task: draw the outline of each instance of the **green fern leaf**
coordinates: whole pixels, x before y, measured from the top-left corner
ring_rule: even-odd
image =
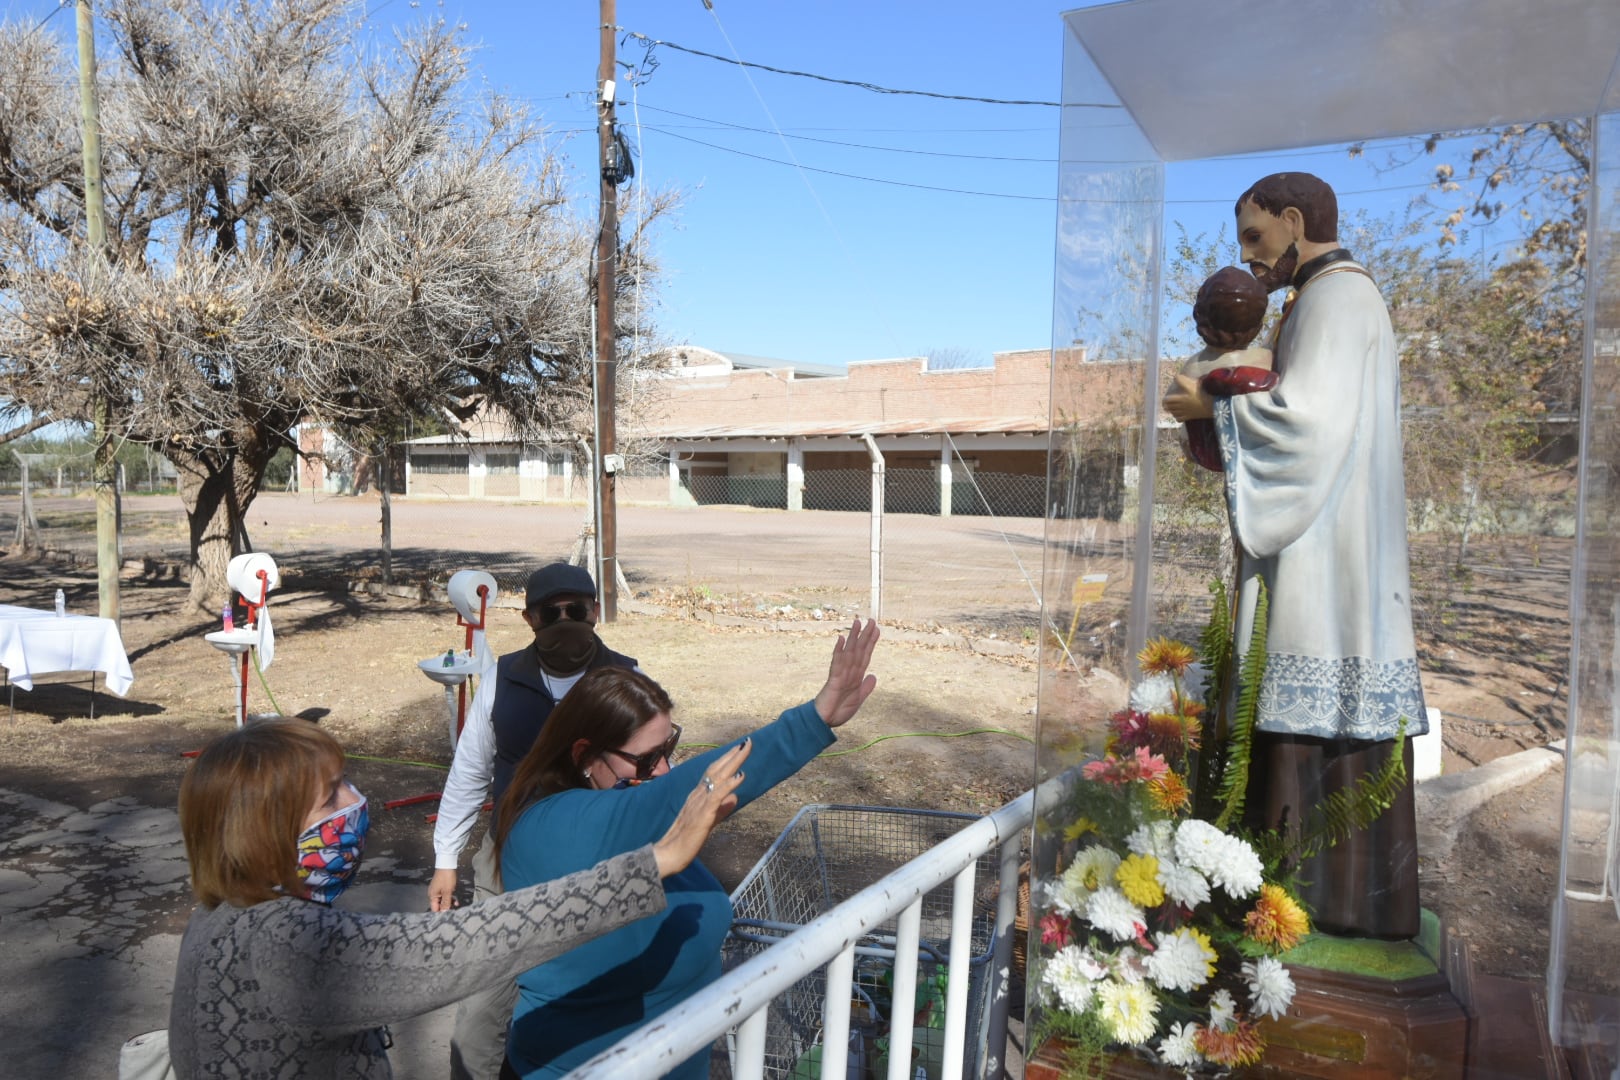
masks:
[[[1257,718],[1259,692],[1265,669],[1269,597],[1263,581],[1257,579],[1258,593],[1248,650],[1237,672],[1238,692],[1226,744],[1226,759],[1221,778],[1219,797],[1222,809],[1215,821],[1216,828],[1224,830],[1241,814],[1247,792],[1253,733]]]
[[[1407,777],[1403,752],[1406,722],[1403,717],[1387,759],[1377,772],[1364,776],[1350,787],[1334,793],[1322,801],[1307,818],[1293,851],[1293,856],[1302,862],[1348,838],[1353,832],[1368,827],[1391,806],[1400,795]]]

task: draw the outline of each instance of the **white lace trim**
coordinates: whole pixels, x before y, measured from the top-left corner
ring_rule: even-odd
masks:
[[[1404,718],[1408,738],[1427,733],[1428,727],[1418,666],[1415,658],[1381,661],[1361,657],[1325,658],[1283,653],[1269,653],[1258,701],[1258,727],[1269,732],[1320,737],[1382,740],[1394,738]]]

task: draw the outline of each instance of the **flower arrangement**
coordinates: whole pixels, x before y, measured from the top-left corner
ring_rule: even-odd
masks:
[[[1131,694],[1129,706],[1111,716],[1105,755],[1083,767],[1056,875],[1039,894],[1046,913],[1038,920],[1045,956],[1038,983],[1048,1005],[1045,1032],[1067,1038],[1075,1071],[1094,1071],[1094,1063],[1113,1048],[1130,1047],[1190,1076],[1196,1071],[1255,1065],[1266,1051],[1258,1021],[1284,1015],[1295,993],[1294,982],[1276,955],[1294,947],[1309,931],[1309,919],[1269,855],[1272,850],[1227,827],[1233,806],[1198,790],[1231,787],[1206,781],[1211,755],[1198,753],[1212,729],[1203,718],[1206,671],[1186,644],[1162,639],[1150,643],[1137,658],[1144,677]],[[1229,739],[1223,739],[1222,771],[1243,773],[1248,765],[1240,747],[1234,762]]]

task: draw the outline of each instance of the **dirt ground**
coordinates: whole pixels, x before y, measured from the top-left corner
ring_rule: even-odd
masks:
[[[288,496],[261,498],[254,508],[255,543],[277,554],[287,579],[273,600],[278,649],[264,683],[250,686],[250,712],[306,716],[333,731],[354,756],[350,774],[374,804],[436,789],[450,754],[444,693],[414,670],[417,661],[461,644],[451,610],[443,604],[332,589],[344,569],[371,564],[376,503]],[[1026,790],[1033,779],[1037,672],[1026,657],[984,655],[948,644],[950,637],[919,633],[883,644],[874,663],[880,688],[829,755],[723,826],[703,857],[728,886],[738,881],[801,805],[818,802],[921,807],[983,814]],[[15,710],[0,727],[0,788],[83,809],[121,798],[141,807],[173,809],[185,751],[232,724],[232,678],[225,659],[202,641],[218,620],[183,611],[184,585],[169,575],[161,557],[182,535],[170,509],[144,503],[125,516],[139,525],[133,553],[154,554],[148,574],[125,573],[122,633],[137,678],[127,700],[97,692],[93,721],[84,683],[46,675],[33,692],[15,692]],[[1558,738],[1564,691],[1557,673],[1567,653],[1567,554],[1544,552],[1541,566],[1501,569],[1476,594],[1444,644],[1425,647],[1425,693],[1446,714],[1445,767],[1449,773]],[[1466,820],[1448,859],[1424,861],[1424,902],[1469,939],[1480,971],[1534,980],[1545,977],[1550,904],[1556,888],[1563,771],[1556,768],[1529,786],[1501,795]],[[838,609],[854,601],[842,596],[826,602],[826,619],[800,618],[793,631],[707,624],[686,614],[625,614],[602,635],[670,689],[690,745],[728,740],[814,694],[824,671]],[[658,556],[639,559],[639,589],[667,595],[702,587],[680,550],[732,543],[726,536],[771,531],[783,542],[749,554],[735,546],[739,579],[760,596],[783,593],[755,563],[788,580],[846,543],[840,534],[799,532],[780,515],[709,510],[658,521]],[[447,529],[442,551],[422,532],[409,545],[446,563],[484,553],[532,563],[565,551],[578,508],[546,519],[536,507],[523,508],[526,527],[545,519],[547,542],[536,545],[500,526],[500,507],[438,504],[417,513]],[[424,894],[432,862],[429,806],[375,813],[367,860]],[[55,588],[65,588],[72,611],[95,610],[95,581],[90,566],[0,556],[0,602],[48,608]],[[1575,988],[1620,992],[1606,959],[1620,954],[1612,909],[1590,927],[1599,949],[1574,958]],[[177,933],[190,909],[183,893],[169,893],[142,908],[147,933]],[[922,614],[912,624],[988,634],[999,618],[952,599],[967,618]],[[529,635],[514,609],[496,613],[489,638],[497,653],[520,647]],[[999,634],[1025,616],[1028,597],[1006,588]],[[30,852],[0,845],[0,870],[27,866]],[[961,532],[937,538],[945,551],[962,548]]]

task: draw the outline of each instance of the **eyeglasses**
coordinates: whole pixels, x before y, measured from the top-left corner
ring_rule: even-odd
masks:
[[[536,605],[533,610],[537,611],[539,621],[542,626],[553,625],[565,616],[575,622],[586,622],[591,612],[591,605],[582,599],[560,603]]]
[[[644,781],[651,778],[660,761],[668,759],[676,749],[682,734],[681,725],[672,723],[670,736],[658,747],[642,754],[634,755],[618,749],[612,749],[605,751],[635,766],[635,780]]]

